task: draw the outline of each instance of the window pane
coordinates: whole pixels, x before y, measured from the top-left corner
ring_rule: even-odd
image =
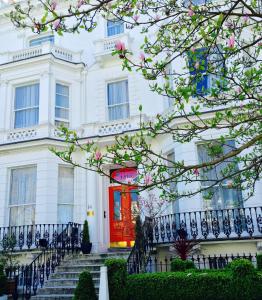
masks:
[[[73,204],[74,202],[74,169],[70,167],[59,166],[59,170],[58,187],[58,203],[65,204]]]
[[[64,85],[58,84],[56,84],[56,99],[55,118],[58,119],[62,119],[66,121],[70,120],[69,119],[69,87]],[[54,120],[57,121],[61,121],[59,120]]]
[[[37,125],[39,120],[39,110],[38,112],[39,104],[39,84],[35,84],[33,85],[18,87],[16,88],[15,93],[15,128],[20,128],[32,126]]]
[[[134,220],[139,213],[138,200],[138,194],[136,190],[132,190],[130,193],[131,201],[131,207],[132,217]]]
[[[114,191],[114,220],[116,221],[120,221],[121,219],[121,192],[119,191]]]
[[[56,106],[65,108],[69,108],[69,100],[68,96],[65,96],[57,94],[56,97]]]
[[[56,108],[55,110],[55,114],[56,118],[64,119],[68,120],[69,118],[69,110],[67,109],[60,108]]]
[[[29,204],[35,203],[36,199],[36,177],[37,171],[36,167],[27,167],[25,168],[13,169],[11,172],[11,177],[10,200],[10,205],[17,205],[26,204],[31,203]]]
[[[46,36],[31,40],[29,43],[29,45],[30,47],[35,46],[41,45],[42,44],[46,42],[51,42],[49,43],[54,44],[54,36],[52,35],[48,36]]]
[[[115,120],[119,119],[128,118],[129,116],[129,106],[128,101],[129,103],[128,90],[128,81],[126,80],[124,81],[116,82],[108,84],[108,98],[109,116],[109,120]]]
[[[73,221],[73,205],[65,205],[59,204],[58,207],[58,224],[66,224]]]
[[[22,128],[34,126],[38,124],[39,120],[39,109],[37,108],[33,109],[29,109],[18,111],[15,114],[15,128]]]
[[[124,31],[124,25],[123,21],[117,20],[108,20],[107,23],[107,36],[112,36],[123,33]]]

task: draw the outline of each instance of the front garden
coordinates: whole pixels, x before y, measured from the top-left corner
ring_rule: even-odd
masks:
[[[248,259],[235,259],[224,270],[197,270],[191,262],[183,261],[180,259],[175,259],[171,264],[171,272],[155,273],[146,273],[131,275],[127,274],[126,261],[121,259],[112,259],[105,261],[108,268],[108,276],[110,300],[204,300],[262,300],[262,255],[258,255],[257,260],[257,269]],[[84,299],[85,295],[75,297],[75,300]]]

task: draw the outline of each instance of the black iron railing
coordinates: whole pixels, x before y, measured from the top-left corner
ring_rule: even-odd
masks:
[[[143,236],[136,240],[133,248],[132,249],[127,261],[127,265],[128,271],[129,274],[145,272],[150,258],[153,251],[153,220],[149,218],[147,218],[144,223],[142,227]]]
[[[197,269],[224,269],[227,265],[229,263],[235,259],[242,258],[250,260],[256,268],[256,258],[257,254],[245,254],[239,255],[241,254],[232,255],[225,254],[223,255],[195,255],[189,256],[187,259],[193,261]],[[150,273],[159,272],[167,272],[171,271],[171,262],[174,257],[171,256],[162,258],[155,257],[150,257],[147,265],[146,272]]]
[[[177,239],[179,229],[180,230],[184,230],[187,235],[187,239],[198,240],[196,241],[209,240],[243,239],[256,238],[262,238],[262,207],[250,207],[248,208],[240,208],[217,210],[199,211],[179,213],[171,214],[155,218],[153,222],[153,244],[170,243]]]
[[[72,232],[74,230],[73,234],[79,242],[81,239],[82,225],[74,223],[70,223],[68,224],[44,224],[30,225],[18,226],[0,227],[0,251],[10,249],[10,237],[11,239],[12,249],[8,250],[17,251],[35,249],[39,249],[41,240],[46,240],[48,245],[52,243],[56,246],[56,243],[61,242],[59,236],[61,240],[61,233],[64,232],[63,238],[64,242],[71,238]]]
[[[82,235],[82,225],[73,223],[68,223],[70,224],[57,225],[56,229],[59,229],[59,231],[54,230],[52,236],[43,235],[49,243],[42,243],[47,245],[45,247],[41,247],[41,252],[30,264],[22,266],[21,265],[6,269],[7,277],[16,280],[17,289],[14,294],[13,298],[21,297],[23,299],[30,299],[32,295],[36,295],[38,288],[43,287],[45,282],[49,279],[50,274],[54,273],[56,267],[60,265],[66,254],[78,252],[80,248]],[[38,247],[42,246],[40,240]]]

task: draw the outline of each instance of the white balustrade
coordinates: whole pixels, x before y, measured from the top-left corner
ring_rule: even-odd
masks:
[[[38,57],[42,55],[51,54],[55,57],[66,61],[78,63],[81,62],[81,51],[77,52],[74,52],[64,48],[53,45],[51,43],[47,42],[39,46],[31,47],[17,51],[11,52],[0,53],[0,62],[1,64],[23,60],[35,57]]]
[[[11,131],[8,133],[7,138],[6,137],[7,142],[21,141],[25,140],[29,140],[33,139],[37,137],[37,130],[35,129],[20,129],[22,130],[17,130]]]

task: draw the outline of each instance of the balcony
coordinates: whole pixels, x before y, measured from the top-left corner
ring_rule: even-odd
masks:
[[[217,210],[196,211],[190,212],[178,213],[161,216],[154,219],[151,225],[151,240],[153,239],[153,244],[159,244],[172,243],[178,237],[181,232],[185,233],[187,239],[199,241],[205,241],[242,240],[249,239],[262,238],[262,207],[249,207],[247,208],[240,208]]]
[[[39,125],[32,127],[22,128],[5,131],[0,132],[0,145],[3,145],[17,142],[30,141],[39,140],[37,139],[51,138],[56,139],[63,140],[63,137],[60,136],[61,132],[60,131],[57,127],[50,124],[48,125],[44,124],[46,125]],[[82,137],[82,131],[83,130],[80,129],[76,130],[76,131],[79,137]]]
[[[24,49],[12,52],[8,52],[2,53],[0,55],[0,64],[4,64],[24,60],[49,54],[52,54],[54,57],[68,62],[79,63],[81,62],[81,52],[74,52],[64,48],[53,45],[47,42],[39,46],[31,47]]]
[[[112,56],[111,54],[115,47],[116,42],[120,41],[124,43],[127,49],[130,49],[130,45],[131,41],[129,36],[127,33],[123,33],[125,34],[122,34],[110,37],[106,37],[102,39],[100,39],[94,42],[95,48],[95,56],[96,60],[100,63],[102,63],[106,61],[112,60]]]

